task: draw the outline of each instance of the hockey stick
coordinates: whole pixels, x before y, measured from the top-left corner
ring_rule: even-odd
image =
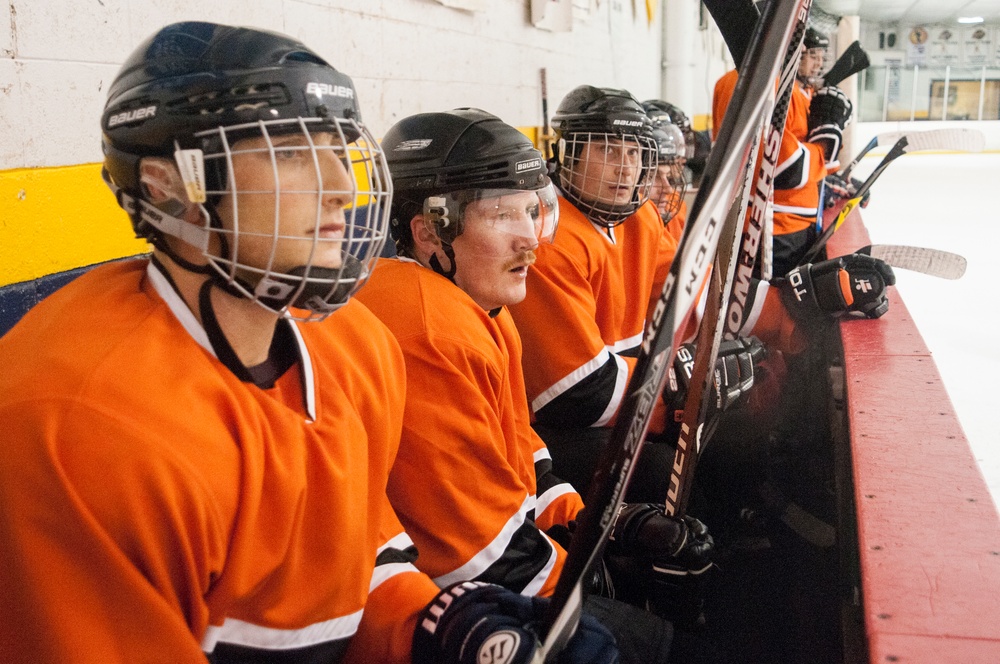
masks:
[[[901,137],[906,136],[911,147],[907,151],[926,150],[941,150],[952,151],[981,152],[985,145],[985,136],[980,130],[957,128],[946,128],[923,131],[899,132],[889,132],[876,135],[838,175],[845,180],[849,179],[851,173],[865,155],[871,150],[878,146],[894,144]]]
[[[854,41],[845,50],[823,78],[823,86],[835,86],[852,75],[856,74],[870,66],[870,60],[859,41]]]
[[[922,150],[981,151],[985,143],[985,137],[981,131],[968,129],[946,129],[902,134],[882,160],[844,206],[833,223],[828,226],[813,244],[800,261],[800,264],[809,263],[815,259],[834,233],[858,204],[875,181],[894,159],[908,153]]]
[[[854,253],[865,254],[882,260],[892,267],[913,271],[945,279],[954,280],[961,278],[965,273],[967,265],[966,259],[958,254],[936,249],[902,245],[874,244],[860,248]]]
[[[768,103],[800,0],[777,0],[769,3],[753,34],[743,65],[744,74],[737,83],[730,109],[722,123],[716,146],[711,153],[682,238],[653,315],[644,334],[637,361],[608,442],[597,465],[578,524],[557,586],[539,631],[542,644],[534,656],[535,663],[557,654],[575,631],[582,607],[584,579],[605,545],[647,431],[651,414],[661,395],[668,368],[684,334],[685,326],[695,314],[697,299],[709,274],[709,263],[718,246],[723,217],[735,196],[736,180],[746,166],[759,121],[770,112]]]
[[[717,353],[725,329],[729,328],[734,338],[732,311],[741,318],[750,286],[750,278],[756,258],[777,161],[811,0],[807,0],[796,15],[793,34],[783,58],[775,104],[764,138],[764,154],[757,169],[755,144],[754,162],[744,178],[742,195],[726,222],[733,227],[725,237],[732,237],[731,245],[720,245],[713,278],[696,344],[695,357],[682,419],[670,484],[665,501],[665,513],[673,515],[685,513],[699,452],[715,431],[719,417],[706,422],[708,401]],[[738,268],[740,285],[734,293],[734,279]],[[752,190],[752,205],[749,216],[747,210]]]
[[[542,125],[542,135],[539,137],[544,160],[548,160],[552,155],[553,134],[549,122],[548,105],[547,82],[547,71],[544,67],[540,69],[540,91],[541,95]]]

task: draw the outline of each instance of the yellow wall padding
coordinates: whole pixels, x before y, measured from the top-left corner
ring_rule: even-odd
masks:
[[[129,221],[100,177],[100,163],[62,167],[0,171],[0,286],[37,278],[45,275],[147,251],[146,242],[135,239]]]

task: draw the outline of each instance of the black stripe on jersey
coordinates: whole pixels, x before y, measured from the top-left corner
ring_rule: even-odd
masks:
[[[566,481],[553,474],[552,469],[553,464],[551,458],[543,458],[535,463],[536,487],[536,496],[541,497],[548,491],[553,488],[560,485],[567,484]]]
[[[213,652],[206,655],[210,664],[336,664],[342,660],[351,638],[347,637],[331,641],[295,649],[272,650],[219,642]]]
[[[792,163],[784,170],[775,176],[773,184],[775,190],[780,190],[795,189],[802,186],[803,178],[803,170],[805,166],[806,149],[800,148],[798,155]]]
[[[538,528],[533,519],[528,518],[515,532],[502,556],[473,580],[501,585],[515,592],[521,592],[538,574],[546,566],[553,552],[552,545]]]
[[[417,560],[418,554],[416,547],[412,545],[404,549],[388,548],[382,551],[376,558],[376,566],[395,563],[413,563]]]
[[[615,355],[611,354],[607,362],[598,369],[553,399],[535,413],[537,421],[542,424],[555,427],[588,427],[598,420],[607,408],[614,395],[619,370]]]

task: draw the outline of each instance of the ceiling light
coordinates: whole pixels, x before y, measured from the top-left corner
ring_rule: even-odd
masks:
[[[984,22],[984,18],[980,16],[973,16],[969,17],[958,17],[957,22],[961,24],[975,24]]]

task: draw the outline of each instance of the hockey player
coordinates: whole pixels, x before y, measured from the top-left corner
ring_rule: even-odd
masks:
[[[657,150],[657,166],[650,192],[650,199],[657,208],[669,234],[678,242],[682,234],[687,214],[687,208],[684,198],[687,188],[687,178],[685,174],[686,150],[683,134],[667,113],[654,107],[647,107],[643,104],[653,124],[653,135]]]
[[[407,402],[400,449],[387,486],[390,499],[421,554],[416,564],[442,586],[468,579],[500,584],[525,595],[551,595],[566,556],[563,546],[582,504],[579,494],[551,473],[551,459],[543,442],[532,429],[521,364],[521,343],[507,307],[522,300],[538,246],[551,243],[558,217],[556,194],[542,157],[526,136],[487,112],[469,108],[410,116],[393,125],[382,140],[394,186],[391,229],[400,259],[381,261],[359,297],[398,338],[406,360]],[[707,563],[712,543],[700,522],[669,518],[647,505],[630,505],[616,523],[615,551],[647,559],[646,582],[661,583],[649,560],[668,562],[678,556]],[[615,634],[624,662],[665,662],[671,643],[671,625],[641,609],[600,597],[589,597],[588,606]],[[682,637],[670,661],[686,661],[689,637]]]
[[[553,456],[556,472],[580,489],[587,481],[620,406],[639,348],[651,296],[659,293],[676,250],[654,207],[646,202],[655,156],[650,122],[642,106],[626,91],[580,86],[565,96],[552,120],[558,136],[556,175],[560,190],[560,230],[553,243],[539,246],[537,263],[528,275],[526,299],[510,308],[523,343],[525,381],[537,428]],[[788,282],[749,284],[739,334],[753,334],[780,350],[799,350],[807,343],[801,324],[852,311],[875,318],[885,312],[885,285],[892,282],[891,270],[879,261],[853,256],[801,268]],[[665,446],[646,445],[630,490],[630,500],[658,501],[664,498],[672,455],[646,459]],[[753,380],[734,371],[718,389],[722,393],[739,392]],[[652,431],[667,427],[667,407],[653,414]],[[749,362],[753,344],[732,347],[733,357]],[[866,283],[863,290],[852,289],[859,279]]]
[[[773,205],[773,273],[782,276],[797,265],[815,239],[821,184],[828,173],[838,167],[837,157],[842,141],[842,131],[851,118],[851,103],[838,88],[830,86],[813,93],[809,87],[819,72],[829,39],[810,27],[806,35],[796,80],[794,84],[774,177]],[[738,71],[732,70],[719,79],[715,87],[713,99],[713,131],[717,134],[736,83]]]
[[[379,147],[361,121],[352,81],[299,42],[276,33],[204,23],[180,23],[165,27],[137,48],[111,84],[102,122],[106,179],[137,232],[154,245],[151,258],[98,267],[37,306],[0,341],[0,424],[4,431],[0,468],[0,653],[9,662],[472,662],[504,648],[510,662],[527,663],[537,641],[528,626],[544,607],[496,585],[466,583],[441,590],[411,564],[416,554],[383,493],[402,427],[404,361],[395,339],[368,310],[348,297],[365,281],[384,242],[390,186]],[[587,618],[559,661],[612,662],[616,656],[610,634]]]

